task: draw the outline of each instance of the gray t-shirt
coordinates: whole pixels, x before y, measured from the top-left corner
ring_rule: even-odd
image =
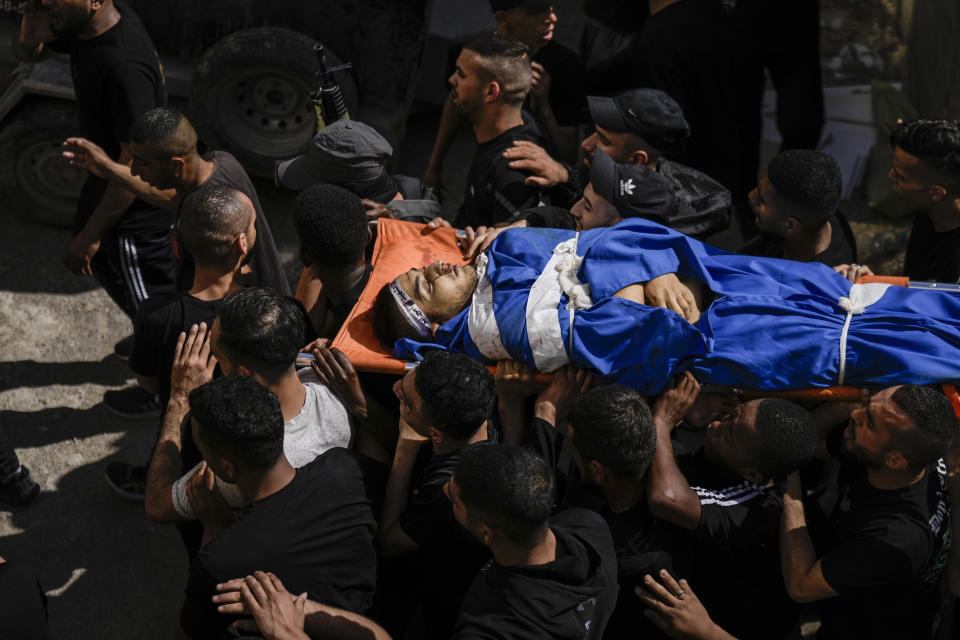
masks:
[[[324,385],[320,383],[310,367],[299,370],[298,375],[306,390],[304,406],[298,415],[285,423],[283,448],[285,456],[294,468],[300,468],[308,464],[324,452],[335,447],[349,447],[352,441],[353,432],[348,413],[337,397]],[[199,468],[200,462],[172,485],[173,506],[180,516],[187,519],[195,519],[187,494],[187,483]],[[232,508],[243,507],[243,500],[236,485],[224,482],[217,477],[216,485],[219,492]]]

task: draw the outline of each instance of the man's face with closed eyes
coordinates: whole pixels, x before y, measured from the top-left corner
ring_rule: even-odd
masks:
[[[476,269],[469,265],[452,265],[439,260],[425,267],[412,269],[399,276],[397,281],[400,286],[417,304],[432,322],[441,323],[445,322],[453,317],[468,305],[478,279]]]

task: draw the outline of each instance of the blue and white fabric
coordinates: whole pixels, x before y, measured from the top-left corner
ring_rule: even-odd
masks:
[[[895,287],[854,285],[825,265],[737,255],[724,252],[651,221],[631,217],[612,227],[581,232],[553,229],[520,229],[501,232],[488,251],[472,306],[436,330],[436,345],[400,340],[394,354],[403,359],[418,359],[422,349],[442,346],[488,362],[506,358],[520,359],[540,371],[551,372],[569,362],[595,370],[606,381],[628,385],[647,393],[658,393],[673,376],[690,369],[700,382],[756,390],[788,390],[844,384],[861,387],[880,387],[906,383],[921,384],[960,380],[960,294]],[[717,296],[694,326],[670,310],[645,306],[613,295],[623,287],[673,272],[702,282]],[[571,247],[575,243],[576,274],[569,272]],[[579,309],[572,297],[592,303]]]

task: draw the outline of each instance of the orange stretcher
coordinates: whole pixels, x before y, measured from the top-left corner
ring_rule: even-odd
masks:
[[[390,345],[383,344],[374,333],[369,316],[376,296],[383,286],[412,267],[427,265],[438,259],[454,264],[468,264],[457,244],[455,230],[450,228],[429,230],[426,225],[382,218],[378,224],[378,234],[372,258],[373,270],[364,290],[332,344],[344,353],[358,371],[401,375],[411,364],[392,356]],[[779,397],[790,400],[835,400],[856,401],[860,399],[860,390],[854,387],[837,386],[833,387],[771,392],[742,391],[743,398],[762,397]],[[860,283],[880,282],[898,286],[908,286],[910,281],[906,277],[866,276],[859,279]],[[960,398],[954,386],[945,384],[943,389],[960,416]],[[537,374],[548,380],[551,374]]]

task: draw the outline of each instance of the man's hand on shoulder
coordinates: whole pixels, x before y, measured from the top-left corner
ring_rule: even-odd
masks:
[[[511,169],[527,171],[533,174],[525,179],[525,184],[542,188],[549,189],[569,181],[569,173],[563,165],[554,159],[540,146],[532,142],[520,140],[513,143],[514,146],[504,151],[503,157],[512,161],[508,165]]]
[[[219,605],[218,611],[227,614],[250,614],[253,620],[239,620],[233,624],[233,628],[239,631],[259,632],[268,640],[297,640],[310,638],[304,631],[307,597],[306,592],[294,597],[274,574],[257,571],[251,576],[236,579],[217,585],[218,595],[213,596],[213,602]]]
[[[191,391],[211,380],[217,363],[216,357],[210,354],[209,333],[205,322],[198,325],[192,325],[188,333],[181,332],[176,346],[171,377],[171,400],[178,399],[185,400]]]
[[[314,346],[310,351],[314,357],[311,367],[322,383],[326,385],[342,403],[349,413],[359,418],[366,418],[368,413],[364,392],[356,372],[349,359],[343,352],[336,348]]]

